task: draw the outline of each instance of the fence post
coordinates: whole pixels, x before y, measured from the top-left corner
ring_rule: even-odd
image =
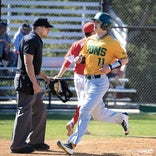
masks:
[[[108,13],[109,11],[109,1],[111,0],[101,0],[101,11],[106,12]]]
[[[1,8],[2,4],[1,0],[0,1],[0,21],[1,19]]]

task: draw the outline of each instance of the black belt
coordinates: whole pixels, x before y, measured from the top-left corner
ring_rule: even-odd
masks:
[[[86,77],[85,75],[86,79],[92,79],[101,78],[101,75],[86,75]]]
[[[17,74],[26,75],[27,75],[27,73],[21,70],[17,69],[16,72]]]
[[[24,76],[28,76],[29,75],[25,72],[21,70],[18,70],[17,68],[16,73],[17,74],[19,74]],[[36,73],[35,76],[37,76]]]

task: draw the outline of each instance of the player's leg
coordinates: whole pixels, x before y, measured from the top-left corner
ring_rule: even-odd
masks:
[[[128,114],[126,113],[116,112],[106,108],[104,103],[101,101],[102,102],[98,105],[96,107],[92,114],[93,119],[96,120],[104,122],[108,122],[121,125],[123,127],[125,135],[128,135],[129,131],[128,120]]]
[[[75,72],[74,77],[74,83],[77,96],[78,102],[77,108],[76,109],[71,120],[66,124],[67,134],[69,137],[73,132],[74,127],[78,120],[79,116],[79,112],[80,106],[81,106],[84,99],[84,76],[82,75],[76,74]]]
[[[65,144],[60,141],[58,141],[58,146],[68,153],[73,153],[73,146],[71,145],[74,145],[74,149],[75,148],[77,144],[78,144],[85,133],[86,131],[91,118],[92,113],[96,107],[96,105],[98,105],[100,101],[103,97],[103,92],[106,92],[109,86],[109,82],[107,77],[104,75],[101,76],[103,77],[96,79],[86,80],[85,85],[86,88],[85,93],[85,99],[82,106],[81,105],[80,111],[80,115],[78,121],[77,127],[75,132],[68,138],[68,142]]]
[[[106,77],[102,77],[104,78],[95,79],[87,81],[86,82],[85,87],[86,85],[86,90],[84,103],[81,107],[80,110],[80,114],[77,127],[75,132],[69,137],[69,142],[77,145],[79,141],[80,141],[82,137],[85,133],[87,129],[89,122],[91,118],[92,113],[103,97],[103,94],[104,90],[107,90],[109,85],[108,84],[107,85],[108,81]],[[103,85],[106,84],[105,86]],[[102,87],[101,85],[102,83]]]

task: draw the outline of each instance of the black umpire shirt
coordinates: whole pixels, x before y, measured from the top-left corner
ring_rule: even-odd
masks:
[[[38,34],[37,34],[34,32],[29,33],[31,34],[25,35],[20,44],[19,51],[18,61],[17,68],[17,73],[20,72],[21,74],[25,74],[27,75],[24,63],[24,54],[29,54],[34,56],[33,63],[34,67],[35,75],[39,75],[41,69],[42,61],[42,51],[43,43],[41,39]]]

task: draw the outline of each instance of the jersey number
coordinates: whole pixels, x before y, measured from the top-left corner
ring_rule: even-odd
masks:
[[[105,60],[104,62],[104,60],[106,59],[102,58],[98,58],[98,67],[100,65],[104,65]]]

